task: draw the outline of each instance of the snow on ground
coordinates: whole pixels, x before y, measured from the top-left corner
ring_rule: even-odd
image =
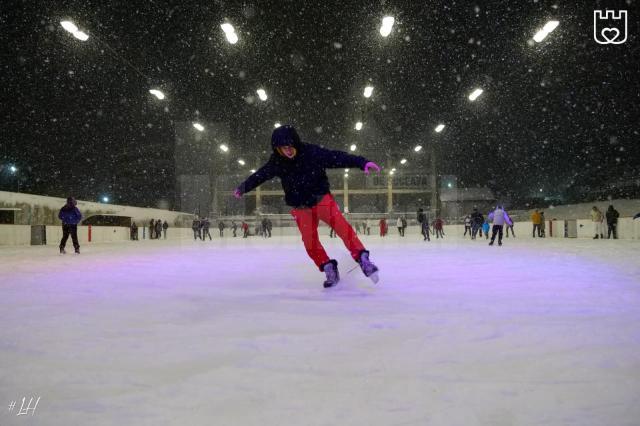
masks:
[[[354,265],[338,240],[325,239],[329,251],[339,260],[343,281],[338,289],[322,290],[323,275],[313,268],[296,237],[215,240],[211,242],[146,241],[84,246],[82,255],[58,256],[55,247],[0,248],[0,425],[465,425],[505,426],[510,425],[637,425],[640,414],[640,274],[638,241],[546,239],[506,239],[504,247],[488,247],[485,240],[450,239],[424,243],[415,236],[401,240],[394,235],[384,240],[371,236],[364,239],[382,273],[377,287],[350,268]],[[22,397],[41,397],[34,417],[16,416]],[[6,409],[11,401],[18,401],[14,411]]]

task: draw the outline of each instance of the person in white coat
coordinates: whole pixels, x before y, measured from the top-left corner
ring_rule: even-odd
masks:
[[[594,231],[594,235],[593,239],[597,239],[599,238],[604,239],[604,214],[597,208],[598,207],[594,205],[590,213],[591,218],[593,223]]]
[[[502,244],[503,232],[503,228],[505,223],[510,226],[513,224],[512,220],[502,206],[498,205],[495,210],[488,215],[488,219],[493,223],[491,240],[489,244],[491,246],[493,245],[497,234],[498,236],[498,245],[501,246]]]
[[[398,232],[400,236],[403,236],[403,225],[402,218],[400,217],[398,217],[396,224],[397,224]]]

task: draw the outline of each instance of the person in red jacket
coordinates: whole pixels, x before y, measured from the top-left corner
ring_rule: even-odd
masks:
[[[385,237],[387,233],[387,223],[385,219],[383,218],[379,220],[380,235],[381,237]]]
[[[379,166],[363,157],[353,155],[340,151],[329,150],[319,146],[302,142],[293,126],[283,125],[273,131],[271,141],[273,152],[267,163],[241,183],[234,192],[234,196],[238,198],[268,180],[279,177],[285,194],[285,202],[292,207],[291,214],[295,219],[308,255],[320,270],[326,274],[325,288],[335,286],[339,282],[338,262],[334,259],[330,259],[319,240],[318,227],[320,220],[328,224],[343,241],[354,260],[359,264],[364,275],[376,282],[378,268],[369,259],[369,254],[351,226],[341,213],[338,205],[330,192],[329,183],[325,168],[359,168],[369,175],[370,169],[380,171]]]

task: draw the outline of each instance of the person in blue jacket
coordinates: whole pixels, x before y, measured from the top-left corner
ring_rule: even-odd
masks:
[[[342,214],[330,191],[329,183],[325,168],[359,168],[369,175],[369,170],[381,170],[376,164],[363,157],[353,155],[340,151],[329,150],[319,146],[302,142],[294,127],[290,125],[283,125],[273,131],[271,141],[272,153],[267,163],[238,186],[233,195],[238,198],[268,180],[279,177],[284,191],[286,204],[292,207],[291,214],[295,219],[308,255],[326,276],[324,287],[332,287],[338,283],[339,277],[337,260],[329,258],[319,239],[318,232],[319,219],[328,224],[344,242],[352,257],[360,266],[365,276],[377,281],[377,267],[369,259],[369,254],[351,226]]]
[[[59,246],[61,255],[66,253],[65,248],[69,235],[71,235],[72,240],[75,251],[78,255],[80,252],[80,247],[77,235],[77,226],[82,218],[82,214],[76,206],[77,204],[76,200],[72,197],[68,197],[65,205],[59,210],[58,218],[62,221],[63,235]]]

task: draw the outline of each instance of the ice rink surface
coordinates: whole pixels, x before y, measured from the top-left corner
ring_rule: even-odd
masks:
[[[485,239],[473,241],[452,238],[423,244],[419,236],[363,238],[380,270],[380,283],[375,286],[357,270],[347,273],[354,264],[339,240],[323,237],[329,253],[338,259],[343,280],[337,289],[323,290],[323,276],[308,259],[297,237],[231,239],[198,242],[146,241],[82,246],[83,254],[59,256],[55,247],[0,248],[0,425],[383,425],[502,426],[521,425],[638,426],[640,420],[640,241],[509,238],[503,247],[488,247]],[[23,397],[41,397],[35,414],[16,416]],[[12,401],[18,401],[13,412],[7,408]]]

